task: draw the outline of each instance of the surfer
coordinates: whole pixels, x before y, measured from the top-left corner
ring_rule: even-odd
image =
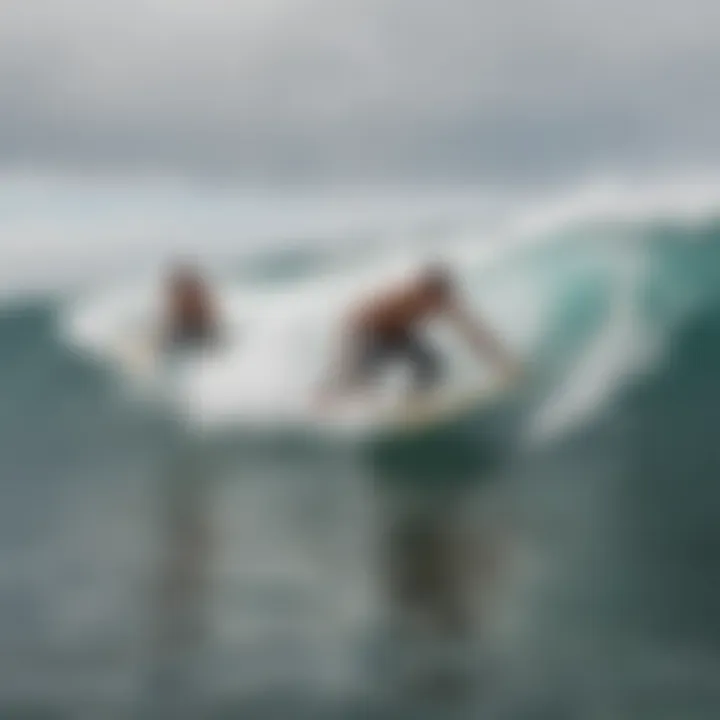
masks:
[[[518,364],[489,328],[468,313],[459,298],[452,273],[442,265],[430,265],[411,282],[366,299],[351,309],[344,321],[340,363],[334,378],[323,386],[323,400],[353,387],[366,385],[389,360],[402,359],[412,368],[415,389],[422,391],[433,387],[443,378],[442,363],[439,353],[418,331],[426,321],[439,317],[449,320],[464,336],[479,355],[489,356],[507,377],[519,372]]]
[[[199,272],[190,266],[180,265],[173,269],[168,280],[166,301],[167,307],[165,338],[167,345],[174,349],[178,349],[204,347],[217,339],[217,319],[215,305],[209,289]]]

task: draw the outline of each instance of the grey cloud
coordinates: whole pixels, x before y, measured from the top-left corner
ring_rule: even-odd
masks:
[[[474,178],[545,176],[602,162],[711,158],[720,109],[715,88],[720,56],[714,36],[720,16],[716,0],[604,0],[243,0],[107,0],[8,0],[0,6],[0,162],[111,170],[144,167],[254,179],[413,177]]]

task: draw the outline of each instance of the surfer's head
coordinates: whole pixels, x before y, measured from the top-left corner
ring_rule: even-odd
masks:
[[[438,262],[425,267],[422,273],[420,281],[423,292],[428,298],[436,302],[441,303],[445,302],[451,297],[454,287],[454,281],[451,270]]]
[[[169,285],[172,292],[177,293],[197,292],[204,287],[204,283],[200,271],[194,266],[187,262],[177,262],[171,269],[169,276]]]

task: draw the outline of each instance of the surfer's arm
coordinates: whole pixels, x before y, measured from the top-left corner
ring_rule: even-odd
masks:
[[[350,363],[350,341],[344,333],[339,340],[339,347],[335,357],[331,360],[330,365],[325,371],[319,383],[317,394],[320,401],[325,401],[342,393],[345,388],[349,385],[349,381],[347,369]]]
[[[490,357],[491,361],[499,367],[506,375],[517,375],[520,370],[520,364],[496,334],[490,329],[489,325],[476,317],[471,316],[468,312],[457,303],[450,308],[448,313],[453,323],[482,359]]]

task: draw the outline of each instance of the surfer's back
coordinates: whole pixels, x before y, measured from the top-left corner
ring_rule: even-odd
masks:
[[[167,311],[170,334],[174,340],[179,341],[186,339],[197,340],[210,337],[215,331],[216,319],[211,294],[199,274],[184,269],[177,270],[170,279],[167,298],[168,306]]]
[[[381,294],[376,294],[354,309],[350,316],[350,325],[357,331],[368,331],[381,334],[395,334],[405,332],[443,309],[444,303],[433,293],[429,292],[423,282],[415,280],[402,286],[389,289]]]

